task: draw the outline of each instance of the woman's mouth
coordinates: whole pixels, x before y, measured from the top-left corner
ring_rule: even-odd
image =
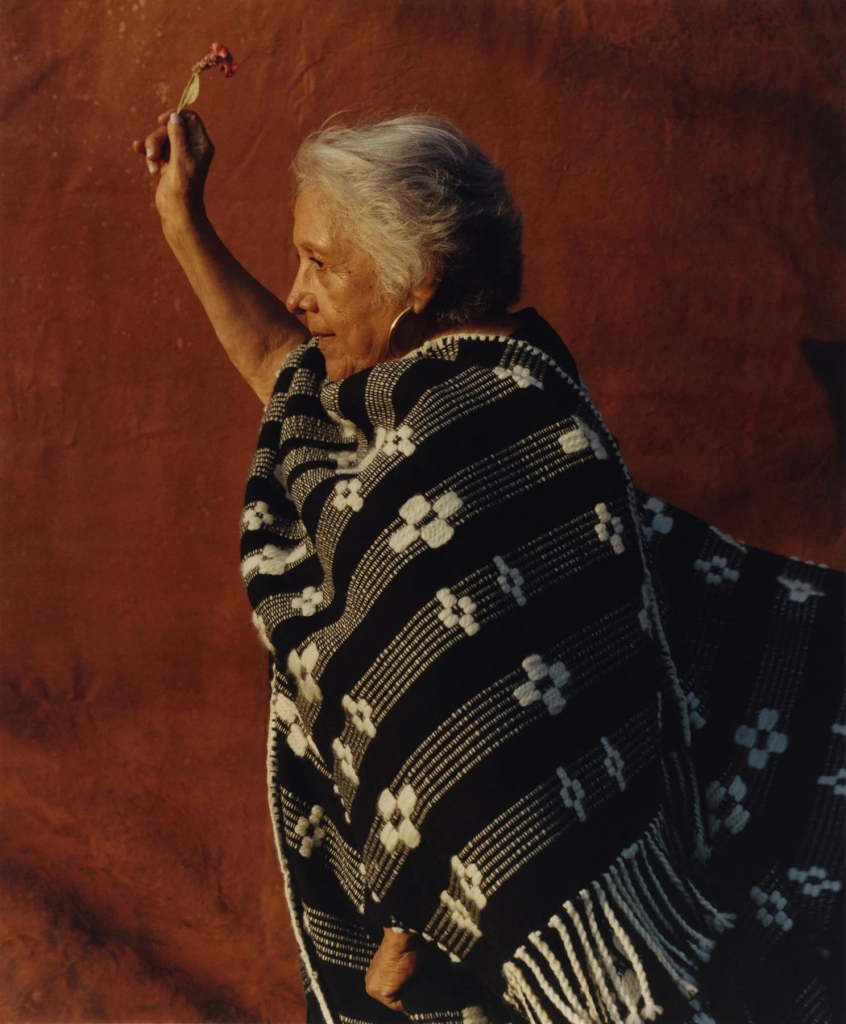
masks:
[[[334,334],[320,334],[316,336],[319,338],[318,343],[319,347],[322,351],[325,345],[331,341],[335,336]]]

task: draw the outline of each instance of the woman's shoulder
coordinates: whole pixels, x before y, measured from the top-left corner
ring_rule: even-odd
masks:
[[[527,402],[534,419],[542,415],[556,420],[569,408],[572,412],[586,397],[575,361],[558,334],[532,307],[510,314],[510,322],[503,320],[497,331],[492,323],[470,325],[427,341],[404,356],[378,364],[362,374],[373,380],[358,382],[352,377],[340,385],[344,390],[362,390],[364,405],[375,404],[374,412],[397,423],[409,416],[416,420],[438,420],[485,407],[496,408],[498,415],[523,416]]]
[[[558,364],[579,386],[582,382],[575,359],[563,340],[555,330],[537,311],[534,307],[527,307],[514,313],[520,323],[511,335],[511,339],[524,341],[541,350]]]
[[[540,353],[544,360],[553,363],[580,388],[582,383],[575,359],[558,333],[532,306],[506,314],[509,319],[472,325],[445,333],[425,342],[397,361],[401,363],[409,361],[418,362],[424,357],[460,362],[455,356],[462,351],[469,360],[479,359],[483,349],[473,342],[498,342],[509,347],[512,353],[502,357],[509,366],[514,359],[515,350],[523,350],[525,357],[531,359],[533,349],[535,354]]]

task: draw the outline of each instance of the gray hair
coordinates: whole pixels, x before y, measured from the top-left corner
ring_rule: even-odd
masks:
[[[390,302],[405,302],[411,290],[434,273],[439,283],[428,310],[439,328],[457,327],[501,313],[519,300],[522,284],[522,217],[505,187],[503,172],[448,119],[424,113],[411,113],[379,121],[364,121],[353,127],[326,124],[305,138],[292,163],[296,196],[307,187],[323,191],[333,226],[349,244],[370,256],[376,270],[378,298]]]

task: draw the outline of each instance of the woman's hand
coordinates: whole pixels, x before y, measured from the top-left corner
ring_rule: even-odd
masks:
[[[425,952],[417,935],[405,932],[396,932],[386,927],[381,945],[374,956],[367,971],[365,979],[365,989],[368,995],[389,1008],[401,1012],[405,1012],[401,999],[401,991],[416,971]]]
[[[136,139],[131,145],[134,151],[145,156],[149,172],[159,176],[155,198],[156,206],[164,224],[177,223],[186,217],[196,221],[205,217],[204,196],[205,183],[214,154],[214,146],[199,116],[191,110],[184,110],[180,113],[181,123],[173,123],[170,118],[173,108],[158,116],[159,127],[142,142]]]

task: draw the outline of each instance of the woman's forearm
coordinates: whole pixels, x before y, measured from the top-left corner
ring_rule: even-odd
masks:
[[[246,271],[225,246],[206,216],[186,217],[177,223],[163,225],[166,239],[203,306],[221,343],[235,366],[266,405],[272,392],[276,371],[290,349],[308,338],[308,332],[287,309],[282,301],[270,292]]]

